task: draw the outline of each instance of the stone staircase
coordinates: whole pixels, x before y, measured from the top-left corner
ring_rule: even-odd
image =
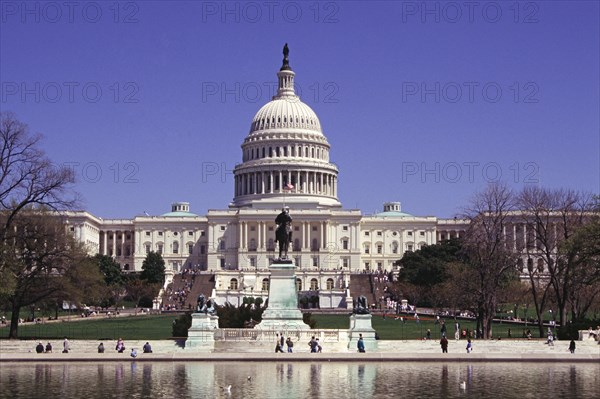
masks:
[[[215,286],[215,274],[202,274],[194,276],[195,278],[190,292],[187,297],[185,305],[187,309],[190,305],[192,309],[195,309],[197,305],[197,299],[200,294],[202,294],[208,299],[212,294],[213,290]]]
[[[177,310],[193,310],[196,306],[198,296],[202,293],[206,298],[210,297],[215,286],[215,274],[178,274],[174,276],[173,281],[165,291],[163,298],[163,305],[165,309],[170,305],[177,306]],[[182,298],[177,298],[173,293],[181,290],[187,290],[187,294]]]
[[[350,295],[354,298],[362,295],[366,297],[369,307],[373,304],[377,304],[376,298],[374,293],[372,276],[369,274],[352,274],[350,278]]]

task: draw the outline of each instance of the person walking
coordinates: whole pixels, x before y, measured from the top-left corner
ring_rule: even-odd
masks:
[[[448,353],[448,341],[444,334],[440,340],[440,344],[442,349],[442,353]]]
[[[442,318],[441,323],[441,327],[440,329],[442,338],[443,337],[447,336],[446,335],[447,328],[444,320]]]
[[[293,353],[293,342],[289,336],[286,341],[287,351],[289,353]]]
[[[364,341],[362,335],[363,334],[359,334],[359,339],[357,343],[357,346],[358,352],[363,353],[365,353],[365,348]]]
[[[316,353],[317,351],[318,343],[315,338],[316,337],[312,336],[310,341],[308,344],[310,347],[310,352],[312,353]]]
[[[276,335],[276,338],[275,353],[281,352],[282,354],[283,352],[281,343],[278,332]]]
[[[576,348],[576,344],[574,340],[571,340],[569,347],[570,348],[568,348],[571,353],[574,354]]]
[[[468,338],[467,343],[466,349],[467,353],[471,353],[472,349],[473,349],[471,339],[469,339]]]
[[[63,353],[68,353],[70,349],[70,344],[68,339],[65,335],[63,343]]]

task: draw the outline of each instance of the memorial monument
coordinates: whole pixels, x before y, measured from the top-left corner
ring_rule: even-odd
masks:
[[[185,348],[197,351],[209,352],[214,350],[215,338],[214,340],[215,331],[219,328],[218,323],[218,316],[214,315],[215,311],[213,299],[206,300],[206,298],[203,294],[199,294],[197,301],[196,312],[192,314],[192,324],[188,331],[188,337],[185,344]]]
[[[292,219],[289,213],[289,208],[283,207],[282,212],[276,217],[275,222],[277,224],[276,235],[276,240],[278,244],[279,256],[269,267],[270,273],[268,305],[263,314],[261,322],[253,328],[258,329],[287,330],[293,329],[298,330],[311,329],[308,325],[303,322],[303,316],[298,306],[298,300],[296,286],[296,276],[295,272],[296,268],[292,260],[288,259],[287,254],[292,235],[292,229],[291,227]]]

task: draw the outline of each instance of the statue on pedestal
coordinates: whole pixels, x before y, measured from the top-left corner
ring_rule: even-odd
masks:
[[[198,297],[197,301],[197,305],[196,312],[199,313],[205,313],[207,308],[205,296],[201,293]]]
[[[202,294],[198,295],[196,312],[199,313],[214,315],[215,311],[214,304],[213,300],[211,299],[206,300],[205,296]]]
[[[366,297],[362,295],[354,299],[353,313],[356,314],[370,314],[369,310],[368,309]]]
[[[285,206],[275,220],[275,222],[278,226],[276,230],[276,240],[278,244],[279,252],[279,260],[288,259],[287,255],[290,242],[292,241],[292,231],[291,227],[292,219],[289,213],[289,208]]]

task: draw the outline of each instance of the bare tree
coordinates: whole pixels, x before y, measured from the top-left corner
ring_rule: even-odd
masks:
[[[27,125],[21,122],[10,112],[1,112],[0,117],[0,212],[2,216],[0,228],[0,245],[4,246],[0,254],[0,277],[5,282],[0,289],[0,294],[12,291],[14,277],[7,268],[15,254],[10,251],[10,245],[6,240],[19,213],[26,209],[37,207],[54,210],[66,209],[74,206],[77,200],[76,195],[69,191],[69,186],[75,180],[72,171],[68,168],[54,166],[39,147],[41,136],[30,134]]]
[[[475,195],[466,211],[464,216],[471,221],[463,239],[463,247],[468,258],[467,264],[469,269],[470,287],[471,292],[467,293],[476,297],[478,316],[478,329],[481,325],[484,338],[492,338],[492,321],[495,315],[498,303],[499,291],[510,283],[515,277],[517,257],[506,241],[505,229],[511,214],[514,210],[514,194],[506,185],[498,183],[489,185],[484,191]]]
[[[576,307],[578,302],[575,297],[579,290],[591,282],[589,272],[580,268],[582,262],[578,262],[578,253],[583,249],[575,245],[565,245],[571,238],[585,223],[589,222],[592,210],[592,195],[564,189],[546,189],[532,186],[524,188],[518,197],[519,214],[524,228],[523,235],[524,247],[523,252],[528,256],[527,269],[534,297],[540,299],[535,304],[541,334],[545,301],[550,293],[557,305],[560,326],[566,326],[568,306]]]
[[[81,244],[67,231],[61,218],[42,210],[25,209],[14,218],[10,230],[6,235],[3,251],[7,256],[7,267],[14,280],[14,285],[7,297],[12,311],[9,338],[17,338],[20,310],[24,307],[50,299],[80,300],[93,294],[103,283],[102,276],[97,265],[87,255]]]

